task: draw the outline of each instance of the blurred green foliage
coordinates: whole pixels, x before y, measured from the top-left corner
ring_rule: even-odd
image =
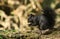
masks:
[[[55,0],[44,0],[42,4],[41,4],[43,8],[47,6],[50,7],[50,4],[53,2],[55,2]]]

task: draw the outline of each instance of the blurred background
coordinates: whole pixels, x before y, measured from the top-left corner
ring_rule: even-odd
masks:
[[[0,39],[60,39],[60,0],[0,0]],[[41,35],[38,28],[36,27],[29,27],[28,24],[28,15],[31,14],[38,15],[39,14],[43,14],[42,10],[44,10],[42,9],[46,7],[47,6],[51,8],[55,11],[57,15],[55,20],[56,22],[55,21],[55,26],[53,26],[57,29],[55,30],[53,30],[51,34],[45,35]],[[50,34],[50,31],[49,32]]]

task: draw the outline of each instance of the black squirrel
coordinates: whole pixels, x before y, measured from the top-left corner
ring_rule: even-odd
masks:
[[[51,29],[53,29],[55,24],[55,19],[56,15],[55,11],[51,8],[49,7],[45,7],[43,10],[43,14],[37,15],[30,14],[28,17],[28,22],[30,23],[29,26],[34,26],[38,25],[38,28],[42,30]]]

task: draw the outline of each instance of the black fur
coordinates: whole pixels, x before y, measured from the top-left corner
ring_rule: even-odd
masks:
[[[30,23],[29,26],[34,26],[38,25],[38,28],[42,30],[51,29],[53,29],[55,24],[55,20],[56,14],[53,9],[52,9],[48,7],[47,7],[43,9],[44,14],[39,15],[35,15],[31,14],[29,15],[28,22]]]

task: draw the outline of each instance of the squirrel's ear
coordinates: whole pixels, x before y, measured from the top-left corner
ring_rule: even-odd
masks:
[[[35,16],[32,14],[30,14],[30,16]]]
[[[34,17],[36,15],[32,14],[29,14],[28,17]]]
[[[33,16],[35,15],[31,14],[29,15]]]

